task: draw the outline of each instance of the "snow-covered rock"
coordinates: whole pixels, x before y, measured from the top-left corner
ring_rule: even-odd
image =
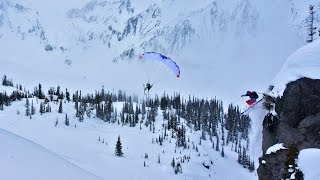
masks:
[[[297,80],[297,79],[305,77],[313,79],[320,79],[320,73],[319,75],[320,67],[320,40],[317,40],[304,46],[296,51],[291,55],[290,55],[280,71],[277,75],[273,81],[273,84],[275,87],[273,91],[273,95],[277,95],[282,96],[287,84],[290,82]]]
[[[283,143],[280,143],[276,144],[272,146],[267,149],[266,154],[276,153],[278,151],[282,149],[287,149],[287,148],[283,146]]]
[[[310,148],[311,149],[306,149],[302,150],[299,152],[298,161],[298,166],[303,173],[304,175],[304,179],[307,180],[319,180],[320,178],[319,164],[320,160],[320,149]]]

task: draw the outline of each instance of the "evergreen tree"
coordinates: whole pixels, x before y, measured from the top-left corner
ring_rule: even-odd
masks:
[[[175,174],[182,173],[182,167],[180,163],[181,162],[178,162],[174,170]]]
[[[171,165],[174,169],[175,165],[175,161],[173,157],[171,164]]]
[[[242,163],[243,159],[242,161],[243,157],[242,159],[241,147],[238,154],[238,160],[237,160],[239,164],[243,164]]]
[[[163,141],[160,135],[159,136],[159,145],[162,146],[162,141]]]
[[[66,88],[66,98],[69,103],[70,101],[70,94]]]
[[[224,146],[222,146],[221,155],[223,157],[225,157],[224,148]]]
[[[5,109],[3,108],[4,102],[4,96],[1,92],[0,94],[0,110],[1,110]]]
[[[49,103],[48,103],[46,107],[45,108],[45,112],[50,112],[51,110]]]
[[[58,85],[57,90],[55,95],[59,97],[60,95],[60,85],[59,87]]]
[[[313,42],[314,38],[314,34],[316,33],[316,27],[314,27],[314,13],[315,15],[314,5],[310,5],[309,8],[309,13],[308,24],[309,22],[308,27],[308,36],[307,43],[309,43]]]
[[[251,163],[250,161],[249,168],[250,172],[253,172],[255,170],[254,161],[252,161]]]
[[[202,132],[201,139],[204,140],[206,140],[206,135],[204,130],[202,130]],[[200,140],[200,141],[201,141],[201,140]]]
[[[40,83],[39,82],[38,91],[38,98],[40,99],[44,99],[44,96],[42,92],[42,87]]]
[[[41,115],[44,113],[44,109],[43,111],[44,107],[44,106],[42,102],[40,102],[40,106],[39,111]]]
[[[62,104],[62,100],[60,100],[60,103],[58,113],[62,113],[63,111]]]
[[[84,118],[85,108],[84,104],[86,103],[80,103],[79,110],[78,109],[78,114],[79,122],[83,122]]]
[[[120,140],[120,136],[118,136],[118,139],[116,145],[115,152],[116,156],[122,156],[123,155],[121,141]]]
[[[160,155],[158,153],[158,162],[160,165]]]
[[[29,106],[30,105],[26,106],[26,116],[30,116],[31,115]]]
[[[25,107],[28,107],[30,105],[29,100],[30,99],[26,98],[26,102]]]
[[[142,108],[141,112],[143,116],[146,114],[146,106],[145,101],[142,101]]]
[[[26,110],[26,114],[25,112],[26,116],[30,116],[31,112],[30,114],[30,104],[28,98],[26,98],[26,105],[25,103]]]
[[[216,147],[216,151],[219,151],[219,138],[217,137]]]
[[[34,115],[36,110],[33,104],[33,100],[32,99],[31,108],[31,115]]]
[[[5,86],[9,86],[14,87],[12,80],[8,80],[7,76],[5,74],[2,80],[2,85]]]
[[[65,120],[65,125],[68,126],[69,126],[69,119],[66,113]]]
[[[7,76],[5,74],[2,80],[2,84],[3,86],[7,86]]]

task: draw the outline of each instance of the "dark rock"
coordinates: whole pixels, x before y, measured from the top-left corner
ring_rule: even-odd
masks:
[[[286,165],[283,163],[281,162],[285,162],[287,159],[287,150],[283,149],[276,152],[276,154],[265,155],[264,157],[260,158],[259,159],[260,165],[257,171],[259,176],[259,180],[281,180],[282,176],[282,174],[284,174],[286,170]],[[265,160],[266,162],[265,164],[261,164],[262,160]],[[273,168],[276,167],[278,168]]]
[[[285,91],[284,92],[283,97],[281,97],[279,102],[277,102],[276,107],[276,111],[281,117],[285,117],[288,121],[285,122],[293,127],[297,128],[301,120],[308,116],[313,115],[320,113],[320,80],[315,80],[307,78],[302,78],[294,82],[289,83]]]
[[[282,97],[278,97],[275,104],[275,109],[278,115],[277,117],[271,117],[269,114],[265,117],[263,125],[263,138],[262,149],[264,154],[260,159],[260,163],[263,159],[268,162],[265,164],[260,164],[258,170],[259,180],[280,180],[287,171],[287,160],[288,150],[281,150],[274,154],[266,155],[265,153],[269,147],[279,143],[283,143],[285,147],[289,147],[295,145],[298,151],[308,148],[320,148],[320,80],[316,80],[307,78],[301,78],[299,80],[289,83],[286,88]]]

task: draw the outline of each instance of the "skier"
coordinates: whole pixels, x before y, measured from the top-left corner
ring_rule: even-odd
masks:
[[[152,88],[153,84],[152,85],[149,83],[147,83],[144,89],[144,92],[147,90],[149,94],[150,89]]]
[[[258,98],[259,97],[257,93],[254,91],[247,91],[246,94],[242,95],[241,96],[241,97],[248,96],[251,98],[245,102],[249,105],[250,105],[254,104]]]

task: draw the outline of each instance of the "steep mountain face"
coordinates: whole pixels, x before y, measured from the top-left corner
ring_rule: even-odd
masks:
[[[260,159],[260,162],[265,161],[267,162],[262,164],[258,168],[259,179],[263,180],[272,179],[280,179],[284,177],[284,174],[288,173],[288,161],[292,155],[292,147],[296,148],[297,152],[304,149],[311,148],[320,148],[320,141],[319,137],[320,127],[320,84],[320,80],[315,80],[307,78],[301,78],[299,80],[289,83],[282,97],[277,100],[275,109],[279,117],[270,123],[265,119],[263,131],[263,142],[262,147],[264,154]],[[289,149],[284,149],[272,154],[265,154],[268,148],[278,143],[282,143]],[[294,156],[292,157],[295,159],[298,157]]]
[[[19,35],[22,40],[29,36],[36,36],[42,44],[53,46],[49,50],[54,50],[63,51],[67,49],[94,47],[93,43],[97,43],[111,49],[118,49],[119,53],[113,56],[113,60],[123,59],[127,57],[132,58],[142,52],[148,50],[159,51],[170,54],[179,54],[183,48],[196,39],[204,40],[215,33],[229,32],[234,35],[243,37],[247,34],[251,35],[255,35],[258,27],[266,18],[264,12],[258,9],[264,6],[268,3],[258,3],[253,0],[236,1],[232,3],[226,3],[221,1],[203,0],[196,5],[179,1],[160,1],[156,0],[143,4],[135,0],[125,0],[113,1],[93,0],[89,1],[77,8],[72,8],[72,6],[67,4],[68,10],[62,12],[56,11],[53,6],[52,13],[44,12],[44,8],[42,9],[27,1],[12,1],[2,0],[0,3],[0,27],[2,30],[1,37],[7,34],[6,29],[14,33]],[[302,27],[306,18],[305,11],[300,12],[301,6],[294,3],[289,0],[286,5],[291,6],[292,16],[292,26]],[[62,20],[68,22],[65,27],[59,27],[60,31],[67,32],[64,38],[73,39],[68,48],[64,48],[61,37],[55,37],[50,34],[48,38],[46,33],[53,34],[57,27],[53,28],[49,26],[60,26]],[[56,18],[59,23],[49,22],[53,25],[48,25],[44,16],[52,16],[58,14]],[[80,3],[72,5],[78,7]]]
[[[196,3],[190,1],[176,0],[153,0],[146,3],[139,0],[117,0],[113,1],[99,0],[93,0],[60,2],[20,0],[0,0],[0,47],[3,51],[0,61],[4,65],[5,73],[16,79],[28,76],[25,81],[29,85],[33,85],[31,79],[36,79],[40,82],[45,81],[52,84],[59,76],[65,80],[58,83],[81,89],[108,83],[112,88],[128,90],[134,93],[141,92],[141,84],[148,80],[142,72],[144,68],[136,64],[137,56],[145,51],[158,51],[172,58],[181,66],[182,72],[180,81],[164,79],[162,74],[157,75],[161,82],[165,82],[161,87],[171,87],[172,91],[183,91],[187,94],[196,92],[205,96],[210,96],[214,95],[233,102],[239,101],[239,94],[251,88],[261,89],[266,86],[261,82],[268,82],[270,77],[277,73],[286,57],[295,49],[305,43],[306,35],[305,25],[308,14],[308,5],[291,0],[284,1],[264,2],[253,0],[238,0],[230,2],[219,0],[201,0]],[[41,79],[42,73],[34,71],[34,66],[45,71],[47,75],[45,79]],[[110,77],[116,73],[121,74],[117,81]],[[133,81],[132,76],[145,78]],[[24,67],[23,71],[16,70],[17,66]],[[162,88],[158,93],[169,90]],[[86,80],[86,83],[75,83]],[[64,70],[56,71],[59,67]],[[319,24],[318,18],[315,24]],[[222,81],[221,75],[225,76]]]

